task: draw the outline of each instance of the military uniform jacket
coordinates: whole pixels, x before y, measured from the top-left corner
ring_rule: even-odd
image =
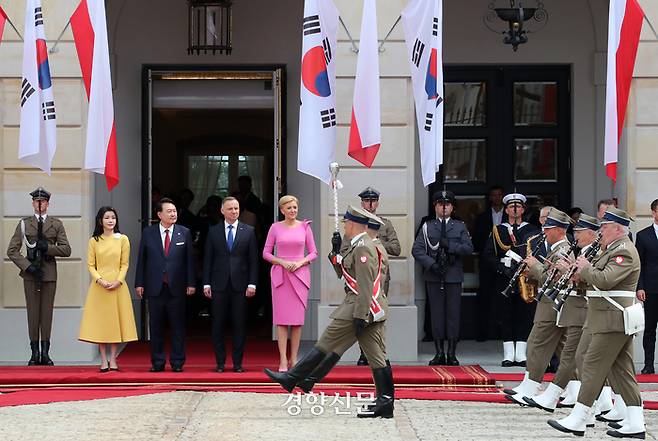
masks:
[[[629,237],[625,236],[612,243],[598,256],[593,261],[592,266],[583,268],[580,274],[580,279],[593,286],[594,290],[609,291],[626,291],[635,292],[640,272],[640,260],[637,250]],[[625,332],[623,316],[623,312],[602,297],[588,297],[587,326],[591,333]],[[631,306],[634,302],[634,298],[628,297],[617,297],[613,295],[609,296],[623,307]]]
[[[43,238],[49,242],[48,248],[42,261],[43,281],[48,282],[57,280],[57,271],[55,257],[69,257],[71,253],[71,248],[62,222],[56,218],[48,215],[43,223]],[[32,276],[24,271],[32,264],[22,253],[24,249],[20,221],[9,243],[7,251],[7,255],[20,270],[20,276],[28,280],[34,280]],[[35,243],[37,239],[38,227],[38,221],[35,215],[23,218],[25,226],[25,234],[28,242]]]
[[[553,307],[555,302],[543,295],[537,305],[534,318],[534,323],[547,322],[557,323],[557,312]],[[539,263],[529,268],[528,277],[536,281],[540,287],[547,278],[551,268],[548,263],[541,264]],[[546,260],[554,263],[561,259],[563,254],[570,248],[570,243],[565,239],[554,244],[546,257]],[[568,305],[565,303],[562,314],[567,313],[565,309]]]
[[[448,252],[451,263],[445,271],[444,283],[462,283],[464,279],[463,270],[463,266],[461,256],[473,253],[473,245],[469,234],[464,223],[460,221],[452,219],[447,219],[445,236],[449,243]],[[412,247],[412,254],[415,260],[422,266],[424,279],[425,281],[434,282],[441,282],[441,276],[431,269],[432,265],[437,262],[436,257],[440,249],[434,250],[429,245],[437,245],[442,237],[442,229],[443,222],[437,218],[426,222],[427,228],[427,242],[425,239],[423,228],[420,229]]]
[[[336,308],[329,317],[333,319],[345,320],[362,319],[371,322],[373,318],[369,310],[372,299],[373,286],[379,269],[379,258],[376,245],[366,232],[354,238],[343,255],[342,265],[351,276],[356,279],[359,296],[346,287],[346,295],[343,303]],[[385,296],[380,292],[378,299],[379,305],[384,309],[384,316],[376,321],[384,321],[388,315],[388,304]]]
[[[381,267],[382,275],[381,277],[383,281],[382,286],[382,294],[387,297],[388,293],[390,277],[389,268],[389,260],[387,251],[382,243],[379,238],[373,239],[373,241],[379,252],[382,260]]]
[[[399,256],[401,252],[401,247],[395,230],[390,220],[381,216],[380,218],[384,223],[378,231],[377,237],[383,246],[388,256]]]
[[[522,222],[518,228],[515,235],[512,234],[512,227],[507,223],[503,223],[497,226],[494,226],[488,240],[480,257],[490,270],[495,271],[498,276],[508,282],[515,270],[517,265],[513,264],[509,269],[501,261],[505,256],[506,250],[500,247],[492,232],[496,231],[503,245],[524,258],[526,255],[528,240],[540,233],[539,229],[534,225]],[[514,290],[518,293],[518,285]]]

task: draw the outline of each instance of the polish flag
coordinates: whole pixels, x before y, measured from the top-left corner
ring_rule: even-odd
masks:
[[[355,82],[348,151],[349,156],[370,168],[381,146],[380,121],[380,100],[378,50],[376,11],[375,0],[364,0],[363,14]]]
[[[618,147],[623,127],[627,105],[644,13],[636,0],[610,0],[609,13],[606,94],[606,109],[604,155],[604,161],[607,176],[616,183],[617,175]]]
[[[119,182],[119,171],[113,103],[105,9],[105,2],[101,0],[81,0],[70,20],[79,61],[89,103],[88,112],[87,131],[84,168],[93,172],[105,175],[107,187],[110,192]]]
[[[5,12],[1,6],[0,7],[0,42],[2,41],[2,37],[4,29],[5,24],[7,20],[7,16]]]

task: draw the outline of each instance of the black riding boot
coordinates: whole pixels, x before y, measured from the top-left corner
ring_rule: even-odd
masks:
[[[275,372],[269,369],[264,369],[264,373],[270,377],[273,380],[278,383],[286,390],[291,393],[299,381],[305,379],[322,361],[327,354],[316,347],[313,347],[310,351],[289,370],[286,372]]]
[[[446,361],[447,365],[452,366],[459,366],[459,362],[457,358],[456,357],[456,351],[457,341],[455,340],[449,340],[448,343],[447,359]]]
[[[446,365],[446,356],[444,350],[444,340],[435,341],[436,356],[429,362],[429,366],[442,365]]]
[[[376,401],[371,403],[366,404],[362,407],[362,411],[364,412],[368,412],[373,410],[374,409],[376,405]],[[386,363],[386,367],[384,368],[386,371],[387,375],[390,375],[391,380],[392,378],[392,368],[389,360],[387,358]],[[378,391],[377,386],[375,383],[376,389],[376,396],[379,396],[379,389]],[[394,392],[393,394],[393,399],[394,397]]]
[[[361,349],[360,356],[357,362],[357,366],[365,366],[369,365],[367,358]]]
[[[378,417],[387,418],[392,418],[394,409],[394,386],[391,366],[385,366],[387,367],[372,370],[377,393],[377,397],[373,406],[368,406],[368,411],[356,414],[358,418],[374,418]]]
[[[42,364],[41,363],[41,355],[39,349],[39,342],[37,341],[31,341],[30,343],[31,353],[31,357],[28,362],[28,366],[33,366]]]
[[[333,352],[328,354],[314,370],[305,378],[297,383],[297,386],[301,388],[306,393],[310,393],[315,384],[320,381],[330,372],[340,359],[340,355]]]
[[[55,364],[49,356],[50,341],[41,341],[41,365],[49,366],[53,366]]]

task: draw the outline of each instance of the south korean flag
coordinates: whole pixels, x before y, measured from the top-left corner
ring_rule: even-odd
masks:
[[[24,40],[23,66],[20,103],[21,109],[19,143],[19,159],[29,165],[39,168],[49,174],[56,147],[56,114],[44,26],[44,19],[40,0],[27,0],[25,21]]]
[[[335,65],[334,56],[336,49],[337,33],[339,14],[332,0],[306,0],[302,25],[302,46],[298,159],[298,170],[315,177],[329,184],[331,178],[329,164],[334,162],[336,137],[335,94]]]
[[[443,116],[444,108],[443,99],[442,34],[442,0],[410,0],[409,4],[401,13],[404,29],[413,86],[420,146],[421,171],[424,185],[427,186],[435,181],[435,175],[443,161]]]

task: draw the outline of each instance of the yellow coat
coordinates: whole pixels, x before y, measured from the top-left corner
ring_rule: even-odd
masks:
[[[95,343],[119,343],[137,340],[137,335],[131,298],[125,279],[129,265],[130,244],[127,236],[117,233],[110,237],[90,238],[88,246],[88,268],[92,278],[84,308],[80,328],[79,340]],[[120,281],[121,285],[113,290],[107,290],[95,282],[101,278],[109,282]]]

